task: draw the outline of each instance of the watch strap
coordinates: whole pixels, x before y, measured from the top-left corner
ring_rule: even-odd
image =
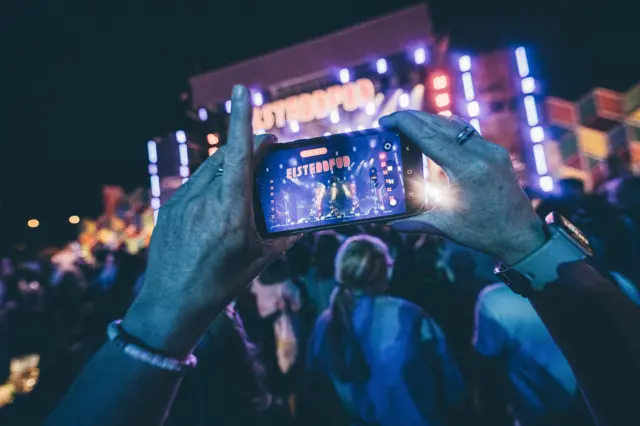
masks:
[[[571,238],[564,233],[559,231],[555,225],[547,225],[549,239],[539,248],[519,262],[509,267],[498,263],[493,272],[515,292],[525,297],[542,290],[548,284],[558,279],[557,269],[559,265],[585,259],[587,255]]]

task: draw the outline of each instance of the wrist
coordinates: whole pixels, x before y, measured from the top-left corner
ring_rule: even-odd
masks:
[[[535,224],[531,224],[528,228],[514,235],[509,243],[498,257],[501,262],[508,267],[518,263],[543,246],[547,240],[547,235],[541,222],[535,222]]]
[[[121,326],[126,333],[137,339],[147,347],[161,354],[178,359],[184,359],[191,354],[212,320],[211,313],[204,310],[189,308],[181,309],[177,306],[168,307],[148,302],[143,299],[137,299],[125,316]]]

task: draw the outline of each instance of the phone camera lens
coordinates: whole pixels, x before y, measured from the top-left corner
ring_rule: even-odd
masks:
[[[392,147],[392,143],[387,141],[386,140],[383,144],[383,147],[384,151],[388,152],[391,151]]]

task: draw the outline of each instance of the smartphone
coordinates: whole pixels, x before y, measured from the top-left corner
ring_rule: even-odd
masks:
[[[425,210],[423,153],[404,136],[395,131],[372,129],[272,145],[255,170],[255,184],[254,205],[256,226],[261,237],[267,238],[377,221],[387,221],[414,215]]]

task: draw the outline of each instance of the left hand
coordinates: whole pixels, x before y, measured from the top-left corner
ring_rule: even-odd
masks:
[[[494,256],[507,265],[513,265],[544,244],[545,238],[543,227],[521,187],[513,170],[509,152],[503,147],[490,142],[475,132],[463,145],[457,144],[456,139],[467,124],[456,118],[447,118],[442,116],[407,110],[395,113],[380,119],[380,123],[383,127],[396,129],[405,135],[422,150],[424,154],[440,165],[448,175],[451,183],[450,192],[454,199],[453,206],[437,206],[432,210],[410,218],[396,221],[393,226],[399,230],[411,232],[439,233],[461,244]]]
[[[266,144],[275,142],[273,135],[256,136],[255,143],[261,147],[254,156],[251,116],[252,110],[248,90],[241,85],[233,88],[231,114],[227,144],[205,162],[160,210],[158,222],[151,240],[148,265],[144,285],[123,323],[124,329],[148,345],[170,355],[185,356],[190,352],[213,319],[261,270],[287,250],[298,237],[286,237],[265,241],[259,238],[255,228],[253,206],[253,169]]]

